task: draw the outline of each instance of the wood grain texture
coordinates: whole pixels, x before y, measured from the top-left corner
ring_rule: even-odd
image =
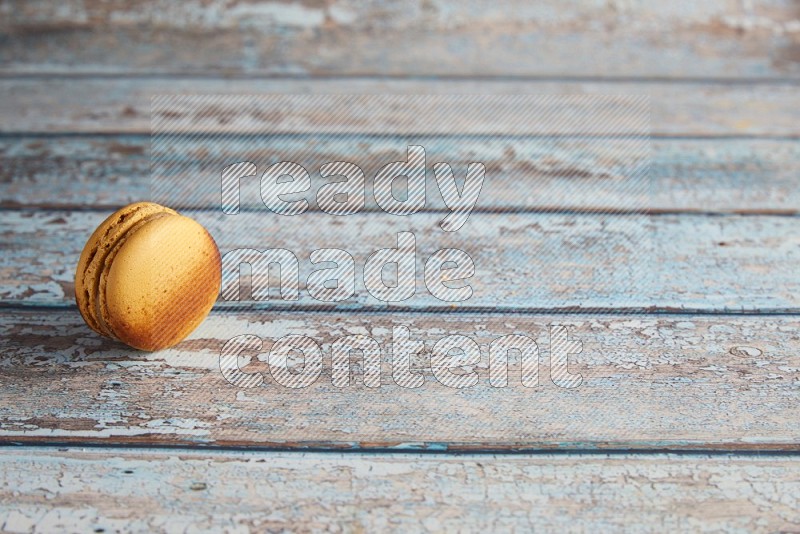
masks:
[[[800,525],[797,511],[800,469],[794,458],[767,457],[761,458],[691,455],[620,456],[586,455],[489,456],[373,455],[254,453],[201,453],[125,449],[113,451],[15,448],[0,450],[0,528],[7,532],[82,531],[180,531],[211,530],[223,532],[286,531],[374,532],[379,531],[489,531],[536,530],[567,532],[623,529],[630,532],[650,532],[662,530],[775,532],[796,530]]]
[[[784,140],[734,139],[722,143],[706,139],[656,139],[650,144],[649,189],[644,204],[653,212],[755,213],[796,214],[800,211],[800,190],[795,186],[800,167],[800,141]],[[93,208],[110,210],[151,196],[150,138],[142,135],[82,136],[0,136],[0,208]],[[450,142],[449,152],[458,156],[450,161],[456,171],[477,158],[487,165],[487,181],[478,203],[480,210],[539,211],[550,209],[610,210],[631,206],[630,190],[623,187],[624,182],[607,179],[618,175],[621,163],[626,162],[624,141],[591,142],[581,143],[575,140],[499,138],[476,139],[466,138]],[[302,154],[304,164],[313,169],[311,162],[372,159],[388,162],[402,144],[371,136],[354,136],[335,142],[314,137],[268,136],[248,140],[258,153],[252,158],[262,167],[288,153]],[[185,141],[173,158],[199,163],[202,158],[224,159],[233,141],[227,140],[216,154],[197,150],[214,148],[215,144]],[[218,194],[193,191],[193,207],[213,207],[219,204]],[[429,176],[427,209],[445,209],[433,177]],[[243,195],[242,202],[249,208],[261,207],[257,195]],[[429,149],[442,144],[443,140],[434,136],[421,141]],[[366,196],[367,209],[378,210],[372,195]],[[322,184],[316,171],[312,176],[314,191]],[[520,195],[520,186],[528,188],[528,195]],[[317,207],[311,198],[311,210]]]
[[[206,75],[250,75],[507,76],[608,77],[797,78],[800,73],[800,11],[793,0],[761,0],[743,3],[730,0],[709,0],[699,3],[557,1],[529,2],[518,0],[491,2],[436,0],[402,2],[312,1],[297,3],[227,2],[196,0],[176,4],[160,1],[108,2],[71,0],[54,4],[16,0],[2,3],[3,36],[0,65],[5,73],[186,73]]]
[[[798,451],[797,399],[800,383],[800,330],[797,316],[741,317],[695,316],[610,316],[574,317],[547,314],[371,313],[214,312],[190,337],[175,348],[154,353],[139,352],[98,336],[86,327],[76,310],[3,310],[0,333],[5,340],[0,366],[0,440],[4,442],[75,442],[80,443],[265,446],[293,449],[423,449],[454,452],[467,450],[706,449]],[[280,385],[270,374],[267,355],[275,340],[290,334],[310,336],[323,350],[323,372],[312,385],[297,390]],[[482,348],[481,362],[464,369],[478,373],[478,384],[459,390],[441,384],[430,372],[430,352],[435,342],[452,332],[471,337]],[[360,360],[355,356],[352,379],[346,388],[332,385],[330,347],[338,337],[353,334],[371,335],[382,346],[383,356],[381,387],[365,388]],[[535,339],[541,352],[539,387],[522,387],[519,361],[512,355],[507,388],[492,387],[488,381],[488,343],[512,332]],[[220,371],[220,353],[227,340],[246,333],[263,339],[262,351],[243,352],[242,369],[263,374],[264,383],[255,389],[241,389],[227,382]],[[566,390],[550,381],[550,344],[548,328],[551,324],[569,325],[571,337],[582,343],[582,353],[570,356],[569,369],[584,378],[580,386]],[[390,345],[394,326],[406,326],[425,348],[412,358],[412,370],[422,372],[426,383],[413,390],[393,382]]]
[[[626,308],[631,310],[790,311],[798,310],[798,278],[796,269],[800,248],[798,233],[799,218],[776,216],[709,216],[669,215],[650,217],[643,215],[475,213],[460,231],[447,234],[438,227],[445,213],[419,213],[406,218],[377,212],[338,217],[322,213],[307,213],[292,217],[279,216],[265,210],[238,214],[234,219],[217,212],[183,211],[206,226],[224,253],[239,248],[285,248],[299,257],[300,300],[279,301],[275,292],[269,301],[253,302],[242,292],[242,302],[219,302],[232,306],[266,305],[269,309],[289,306],[299,309],[334,307],[338,309],[450,309],[455,305],[435,299],[426,289],[423,278],[425,261],[440,248],[459,248],[471,255],[477,272],[469,281],[474,293],[470,299],[457,304],[459,308],[505,310]],[[0,282],[0,298],[6,304],[73,305],[74,266],[90,233],[108,215],[104,212],[47,211],[0,211],[0,243],[5,251]],[[374,250],[397,246],[396,233],[408,231],[416,234],[417,292],[410,300],[389,305],[376,300],[364,289],[362,267]],[[308,258],[311,251],[322,248],[341,248],[354,257],[356,269],[355,297],[334,306],[316,301],[305,292],[305,282],[313,267]]]
[[[74,78],[57,76],[38,78],[0,78],[0,93],[8,96],[0,101],[0,113],[4,118],[0,132],[150,133],[151,96],[165,94],[222,94],[325,93],[522,94],[583,94],[648,95],[651,103],[651,131],[654,136],[740,136],[797,137],[800,133],[800,108],[796,107],[797,88],[791,84],[677,83],[533,81],[457,81],[350,79],[313,80],[299,79],[274,79],[160,78]],[[383,114],[388,123],[370,122],[370,131],[395,131],[397,123],[409,116],[424,116],[432,110],[417,106]],[[276,129],[274,119],[283,120],[279,109],[274,114],[262,113],[264,134]],[[204,132],[213,127],[214,121],[209,119],[203,127]],[[320,124],[333,119],[321,117]],[[248,131],[259,131],[257,124]]]
[[[0,451],[0,531],[228,530],[432,531],[541,529],[557,531],[792,531],[800,529],[798,399],[800,395],[800,226],[797,175],[800,165],[800,7],[795,0],[677,2],[472,0],[270,2],[195,0],[184,2],[71,0],[55,3],[0,0],[0,437]],[[199,329],[177,347],[152,354],[135,351],[90,332],[72,303],[74,265],[85,240],[110,207],[149,197],[151,96],[162,94],[274,93],[566,94],[649,95],[652,107],[653,158],[649,204],[659,216],[572,214],[631,205],[624,187],[613,181],[624,148],[612,141],[579,162],[558,140],[544,147],[528,138],[465,139],[453,163],[463,164],[477,152],[487,154],[496,176],[467,227],[451,237],[440,231],[441,198],[433,194],[427,212],[403,221],[375,212],[333,221],[318,212],[273,221],[250,194],[240,224],[247,243],[212,218],[207,222],[222,248],[284,246],[301,257],[301,299],[297,305],[273,301],[252,305],[221,302]],[[418,294],[408,303],[391,308],[371,299],[359,282],[352,301],[326,310],[304,292],[310,250],[333,246],[351,251],[359,268],[372,250],[393,245],[394,231],[414,230],[421,258],[446,245],[467,249],[476,261],[475,297],[453,309],[426,293],[418,261]],[[310,336],[324,351],[322,376],[303,390],[281,387],[270,373],[268,352],[278,338],[289,334]],[[490,386],[488,344],[506,334],[529,334],[541,348],[539,387],[523,387],[519,360],[511,356],[508,388]],[[337,337],[371,334],[382,346],[381,388],[366,388],[360,358],[353,358],[352,381],[344,388],[332,385],[331,347]],[[430,368],[433,343],[456,332],[478,342],[482,359],[460,370],[478,375],[476,386],[458,390],[439,383]],[[352,159],[352,146],[274,135],[286,126],[284,109],[266,109],[248,126],[268,140],[263,157],[294,149],[316,158]],[[265,379],[257,389],[240,389],[223,380],[219,354],[227,340],[242,334],[258,335],[264,345],[241,356],[241,366]],[[579,388],[563,389],[552,382],[548,327],[565,324],[584,350],[570,357],[569,370],[582,376]],[[418,390],[401,387],[392,378],[392,327],[405,326],[425,345],[411,360],[425,382]],[[364,132],[384,133],[405,116],[437,117],[430,104],[372,116]],[[360,135],[358,147],[379,160],[392,151],[382,140]],[[223,129],[213,112],[199,122],[178,108],[172,115],[206,131]],[[338,125],[324,113],[309,123],[309,133]],[[201,189],[192,206],[214,207],[214,196]],[[184,158],[207,158],[199,146],[188,145]],[[622,133],[641,133],[636,124],[620,122]],[[416,449],[447,454],[408,455]]]

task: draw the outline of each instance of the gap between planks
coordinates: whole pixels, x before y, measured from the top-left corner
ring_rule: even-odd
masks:
[[[75,439],[66,441],[0,438],[0,455],[5,453],[12,454],[20,450],[26,450],[33,454],[80,452],[103,454],[169,454],[206,456],[211,457],[215,455],[248,456],[288,455],[292,456],[323,455],[367,457],[438,457],[476,459],[487,457],[607,457],[652,458],[662,456],[678,457],[775,458],[800,458],[800,446],[795,443],[760,445],[756,444],[731,447],[716,444],[705,447],[690,443],[681,444],[675,443],[669,448],[658,442],[628,443],[626,448],[615,448],[590,442],[560,443],[566,448],[557,448],[547,444],[537,447],[512,443],[504,444],[498,443],[480,448],[471,443],[439,442],[405,443],[390,447],[382,448],[368,444],[363,449],[359,444],[340,442],[320,443],[308,442],[304,444],[267,446],[256,444],[224,444],[204,445],[137,442],[123,443],[103,441],[82,441]]]
[[[692,84],[703,85],[746,85],[781,85],[800,86],[800,78],[782,77],[739,77],[735,78],[690,76],[671,76],[594,76],[546,74],[538,75],[495,75],[465,74],[456,75],[440,74],[419,75],[409,74],[343,74],[315,75],[225,73],[221,74],[204,71],[164,71],[156,73],[148,72],[107,72],[99,70],[82,70],[35,72],[4,70],[0,66],[0,80],[59,80],[90,79],[137,80],[188,79],[199,80],[208,79],[212,80],[299,81],[380,81],[437,82],[513,82],[594,84],[611,84],[618,83],[667,85],[671,84],[684,85]]]

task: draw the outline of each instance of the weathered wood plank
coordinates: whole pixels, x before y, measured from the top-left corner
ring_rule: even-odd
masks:
[[[416,237],[416,293],[410,300],[387,305],[396,309],[451,308],[454,304],[437,300],[425,289],[423,263],[440,248],[459,248],[469,253],[475,264],[475,276],[468,280],[474,291],[471,299],[456,304],[461,308],[509,310],[571,308],[590,309],[623,308],[643,310],[703,310],[789,311],[799,309],[800,285],[796,267],[800,254],[798,227],[800,218],[777,216],[727,216],[669,215],[649,217],[642,215],[473,213],[467,223],[457,232],[444,233],[438,225],[446,213],[420,213],[406,217],[371,212],[342,217],[319,213],[307,213],[292,217],[279,216],[264,209],[230,217],[219,212],[185,211],[208,227],[223,253],[240,248],[285,248],[299,259],[300,292],[298,301],[281,301],[275,292],[269,301],[252,302],[244,292],[241,301],[225,303],[229,305],[305,308],[316,307],[384,309],[387,304],[375,299],[363,288],[363,263],[375,250],[397,246],[396,232],[413,232]],[[0,244],[5,252],[1,261],[0,298],[5,303],[60,305],[72,303],[74,266],[87,238],[107,214],[102,212],[47,211],[0,211]],[[305,282],[314,267],[307,258],[311,251],[322,248],[341,248],[354,257],[356,275],[355,296],[339,304],[317,302],[305,290]]]
[[[348,79],[315,80],[297,79],[240,79],[236,80],[197,78],[90,78],[46,77],[39,79],[17,78],[0,79],[0,93],[7,96],[0,101],[0,115],[4,117],[0,132],[63,132],[150,133],[151,97],[160,94],[209,94],[326,93],[523,94],[581,94],[650,95],[652,132],[653,136],[800,136],[800,108],[796,107],[797,88],[790,84],[754,84],[595,82],[521,81],[447,81]],[[369,130],[381,133],[393,132],[410,116],[425,116],[432,111],[420,106],[389,111],[369,121]],[[265,133],[274,132],[285,117],[278,111],[259,115]],[[214,125],[209,121],[203,127],[206,132]],[[250,126],[254,132],[259,132],[258,126]],[[640,125],[634,133],[640,133]]]
[[[76,310],[4,310],[0,322],[0,334],[5,341],[0,362],[0,440],[7,442],[52,442],[264,446],[299,448],[478,450],[561,449],[673,449],[800,450],[797,422],[797,401],[800,384],[800,319],[796,316],[738,317],[698,316],[599,316],[580,318],[551,315],[506,314],[304,313],[281,312],[213,313],[190,337],[175,348],[154,353],[138,352],[97,336],[84,325]],[[310,336],[323,351],[323,373],[309,387],[298,389],[281,386],[270,374],[267,354],[276,340],[290,334]],[[478,373],[478,383],[462,390],[441,384],[431,373],[430,353],[435,342],[453,332],[470,337],[481,347],[481,361],[464,369]],[[506,388],[493,387],[488,380],[488,344],[502,335],[528,334],[540,347],[539,387],[523,387],[519,361],[512,355]],[[340,337],[353,334],[371,335],[382,347],[382,376],[379,388],[365,387],[361,359],[356,357],[349,386],[334,387],[331,377],[331,344]],[[227,382],[220,371],[220,351],[229,338],[249,333],[263,339],[263,350],[243,353],[242,369],[263,374],[263,385],[243,390]],[[580,386],[564,389],[552,383],[548,327],[552,324],[569,325],[571,337],[582,344],[582,353],[569,356],[569,372],[583,376]],[[424,384],[413,390],[393,382],[390,349],[393,327],[409,327],[412,339],[424,342],[424,349],[412,357],[411,369],[423,373]]]
[[[510,94],[492,95],[422,94],[338,95],[274,94],[258,96],[244,95],[176,95],[172,94],[151,99],[151,129],[157,136],[154,147],[167,136],[192,132],[242,133],[253,134],[263,133],[266,124],[270,134],[352,135],[362,133],[384,135],[449,135],[470,136],[507,135],[636,137],[645,138],[649,134],[650,109],[648,97],[641,95],[548,95]]]
[[[423,76],[514,76],[782,78],[800,76],[800,16],[792,0],[761,0],[744,3],[722,0],[678,4],[659,2],[634,3],[548,0],[534,3],[518,0],[464,5],[457,0],[431,0],[424,2],[332,2],[272,3],[239,2],[235,5],[195,0],[167,6],[157,0],[116,3],[72,0],[55,4],[20,0],[3,3],[1,63],[3,72],[128,73],[252,74]]]
[[[651,142],[650,189],[646,203],[651,212],[772,213],[790,214],[800,212],[800,190],[795,186],[800,167],[800,141],[784,140],[734,139],[723,141],[704,139],[657,139]],[[150,138],[145,136],[0,136],[0,208],[112,208],[151,197]],[[450,161],[456,170],[479,158],[487,167],[487,183],[478,203],[481,209],[524,210],[532,211],[556,208],[595,210],[619,209],[631,204],[630,191],[607,177],[616,175],[624,158],[625,141],[588,142],[578,150],[581,142],[555,139],[523,139],[511,138],[462,139],[450,145],[457,145],[457,158]],[[387,159],[400,145],[381,138],[361,135],[336,141],[310,137],[266,136],[248,142],[258,148],[257,162],[263,166],[285,153],[303,154],[304,162],[334,161],[385,155]],[[218,193],[194,191],[193,207],[213,207],[219,204]],[[202,152],[202,158],[224,159],[233,142],[228,138],[224,144],[204,143],[203,148],[221,148],[217,154]],[[190,139],[180,145],[185,152],[174,157],[198,162],[201,156]],[[431,175],[427,208],[445,209]],[[242,197],[245,207],[260,208],[257,194]],[[422,141],[429,148],[443,141],[437,137]],[[367,209],[377,210],[373,196],[367,195]],[[312,173],[314,191],[321,185],[319,174]],[[520,194],[521,187],[533,187],[528,195]],[[574,161],[578,151],[582,161]],[[317,206],[311,199],[311,210]]]
[[[208,452],[137,450],[65,450],[14,448],[0,450],[0,528],[7,532],[82,531],[235,531],[332,530],[345,532],[404,531],[506,531],[530,529],[565,532],[604,531],[791,531],[799,528],[798,501],[800,466],[795,458],[686,455],[477,456],[334,454]]]

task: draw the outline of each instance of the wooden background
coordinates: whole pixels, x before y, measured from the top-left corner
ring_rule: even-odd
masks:
[[[800,531],[800,274],[800,104],[800,3],[795,0],[708,0],[700,3],[611,0],[352,2],[94,1],[33,2],[0,1],[0,443],[0,531],[228,530],[528,530],[530,526],[561,531],[654,530]],[[176,349],[145,355],[98,337],[84,325],[72,300],[74,265],[88,234],[114,208],[149,196],[150,96],[168,93],[270,93],[425,93],[646,94],[652,102],[651,227],[659,276],[650,293],[621,289],[599,315],[561,314],[532,292],[498,293],[498,309],[467,303],[456,311],[426,307],[378,311],[366,308],[277,310],[258,322],[234,309],[217,309],[202,327]],[[407,324],[428,345],[451,330],[473,336],[484,348],[493,335],[524,331],[543,336],[554,319],[571,324],[585,348],[574,366],[588,380],[583,388],[449,390],[432,382],[416,391],[386,385],[378,394],[358,385],[338,390],[327,379],[306,390],[237,390],[223,381],[217,364],[220,347],[232,334],[251,331],[270,341],[289,333],[313,335],[328,352],[333,339],[348,333],[370,333],[384,343],[393,323]],[[548,206],[517,194],[526,185],[510,182],[494,193],[476,228],[506,227],[505,235],[476,234],[477,244],[523,249],[532,228],[598,224],[600,214],[548,213]],[[326,236],[308,236],[307,220],[287,229],[308,249]],[[584,198],[574,208],[591,210],[598,199]],[[340,230],[357,236],[362,222]]]

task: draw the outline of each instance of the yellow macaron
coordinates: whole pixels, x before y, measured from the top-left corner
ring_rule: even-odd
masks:
[[[219,293],[221,277],[221,265],[219,251],[212,237],[199,223],[168,208],[149,202],[140,202],[122,208],[107,218],[91,235],[80,257],[76,271],[75,298],[81,314],[88,325],[99,334],[118,340],[138,349],[153,351],[175,345],[191,333],[208,315]]]

